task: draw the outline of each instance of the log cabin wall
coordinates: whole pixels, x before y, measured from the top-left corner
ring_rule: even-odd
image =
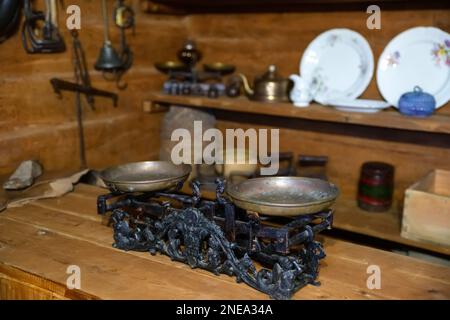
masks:
[[[148,115],[141,112],[141,98],[148,90],[159,88],[164,78],[152,68],[152,63],[157,60],[163,60],[178,47],[185,37],[180,17],[165,17],[144,15],[139,9],[139,1],[133,1],[137,16],[135,35],[128,34],[128,39],[135,56],[134,64],[124,78],[129,87],[123,91],[117,90],[114,83],[106,81],[93,67],[102,44],[103,34],[101,3],[97,0],[74,0],[64,4],[78,4],[81,9],[81,22],[80,39],[84,47],[91,75],[93,86],[117,92],[119,96],[119,108],[113,108],[110,99],[96,98],[96,110],[92,111],[84,102],[85,139],[88,166],[101,167],[112,164],[143,159],[156,159],[159,153],[159,125],[162,114]],[[22,161],[28,159],[39,159],[46,170],[60,170],[77,169],[79,165],[78,138],[75,109],[75,94],[63,91],[62,99],[58,99],[51,86],[49,80],[54,77],[74,81],[70,32],[64,27],[62,31],[67,45],[67,51],[60,54],[42,54],[28,55],[21,45],[20,31],[0,45],[0,174],[9,174]],[[118,29],[110,23],[110,30],[113,42],[118,47]],[[65,26],[65,10],[60,9],[60,25]],[[36,8],[43,10],[43,0],[36,0]],[[109,0],[111,14],[114,0]]]
[[[381,5],[381,30],[369,30],[366,25],[366,21],[369,15],[365,11],[311,12],[283,13],[230,14],[200,14],[187,16],[185,20],[188,35],[197,41],[199,48],[204,52],[204,61],[222,61],[236,64],[238,70],[250,76],[261,75],[270,64],[276,64],[281,74],[287,76],[293,73],[298,73],[301,56],[310,42],[321,33],[332,28],[349,28],[362,34],[368,41],[372,49],[376,63],[384,48],[394,36],[407,29],[418,26],[434,26],[450,33],[450,9],[438,10],[384,10]],[[374,76],[368,88],[362,96],[366,98],[381,99]],[[443,112],[450,113],[450,108],[446,108]]]
[[[312,39],[325,30],[338,27],[354,29],[364,35],[371,45],[376,62],[387,42],[400,32],[413,26],[432,25],[450,32],[450,10],[382,10],[382,30],[369,30],[366,26],[367,14],[363,11],[269,13],[162,15],[141,13],[139,0],[134,0],[137,16],[136,34],[127,36],[135,53],[135,64],[125,77],[129,89],[120,92],[119,108],[113,109],[109,100],[98,99],[97,110],[93,112],[85,108],[87,158],[90,166],[99,167],[120,162],[157,158],[159,145],[159,124],[163,114],[141,114],[141,100],[149,90],[159,90],[164,79],[152,66],[153,62],[173,59],[183,40],[188,37],[196,40],[204,55],[204,61],[220,61],[234,63],[240,71],[252,77],[262,73],[269,64],[276,64],[283,76],[298,72],[300,56]],[[39,158],[47,169],[66,169],[78,166],[78,145],[73,94],[64,93],[61,101],[54,95],[48,81],[52,77],[73,79],[70,51],[54,55],[27,55],[22,48],[19,33],[0,46],[1,76],[0,103],[3,113],[0,138],[1,155],[0,160],[0,174],[8,173],[24,159]],[[325,154],[330,156],[329,177],[340,185],[346,195],[354,195],[361,162],[369,160],[382,160],[396,164],[397,198],[401,198],[405,188],[433,168],[450,169],[449,135],[415,133],[407,131],[343,125],[321,122],[289,121],[259,116],[247,116],[218,113],[219,127],[277,126],[281,128],[281,150],[307,154]],[[85,48],[90,68],[94,63],[103,38],[99,1],[72,1],[82,7],[82,28],[80,36]],[[98,72],[91,70],[94,86],[115,91],[114,84],[103,80]],[[380,98],[374,77],[363,98]],[[112,26],[113,41],[117,44],[118,32]],[[64,34],[70,50],[70,36],[65,29]],[[444,107],[438,113],[450,113],[450,107]]]
[[[417,26],[436,26],[450,33],[450,10],[423,9],[411,10],[384,10],[381,5],[381,30],[369,30],[366,26],[367,13],[363,11],[272,13],[238,14],[195,14],[185,17],[185,23],[189,37],[196,39],[199,49],[204,53],[204,61],[212,62],[217,61],[227,62],[235,64],[238,70],[252,78],[263,73],[269,64],[275,64],[283,76],[299,72],[299,64],[302,54],[310,42],[319,34],[331,28],[350,28],[362,34],[370,43],[376,64],[383,49],[394,36],[406,29]],[[450,140],[447,134],[427,134],[400,130],[310,121],[292,120],[267,116],[245,115],[235,115],[220,111],[218,125],[222,129],[228,128],[271,127],[280,128],[280,150],[285,151],[292,151],[297,154],[328,155],[330,159],[328,167],[329,178],[339,185],[344,196],[353,200],[356,194],[360,167],[362,163],[369,160],[389,162],[396,165],[395,196],[401,206],[405,189],[434,168],[450,169]],[[382,99],[377,88],[375,74],[369,86],[362,98]],[[450,114],[450,105],[437,112]]]

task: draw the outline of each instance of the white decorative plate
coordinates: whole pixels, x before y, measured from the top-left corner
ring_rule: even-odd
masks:
[[[377,74],[377,85],[383,97],[390,103],[398,108],[398,101],[402,94],[412,91],[415,86],[421,87],[423,91],[432,94],[436,100],[436,109],[447,103],[450,99],[450,34],[433,27],[417,27],[405,31],[399,34],[391,40],[384,50],[378,61]]]
[[[300,72],[302,76],[312,82],[314,95],[317,102],[343,98],[350,99],[354,99],[361,95],[365,90],[370,82],[374,71],[374,63],[373,54],[369,45],[363,36],[356,32],[348,29],[331,29],[321,34],[310,43],[303,55],[300,64]]]
[[[380,100],[362,99],[337,99],[335,100],[330,100],[326,101],[326,104],[334,107],[338,110],[348,112],[376,113],[391,106],[391,104],[385,101]]]

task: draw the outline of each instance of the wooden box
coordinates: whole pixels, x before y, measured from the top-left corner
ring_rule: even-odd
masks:
[[[403,215],[401,236],[408,239],[429,242],[442,245],[450,246],[450,171],[440,170],[435,170],[406,190],[405,195]]]

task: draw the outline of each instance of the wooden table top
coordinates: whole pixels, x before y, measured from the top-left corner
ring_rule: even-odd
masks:
[[[75,191],[61,198],[41,200],[20,208],[12,208],[0,213],[0,285],[6,281],[25,283],[29,286],[52,293],[52,298],[88,299],[92,298],[109,299],[268,299],[266,295],[255,290],[242,283],[236,283],[235,278],[224,275],[216,276],[206,271],[191,268],[181,263],[171,261],[168,257],[161,255],[152,256],[148,253],[126,252],[112,248],[112,231],[96,213],[96,197],[106,192],[100,188],[79,184]],[[295,294],[294,299],[450,299],[450,268],[379,250],[326,237],[321,237],[327,256],[321,263],[319,278],[322,286],[316,287],[309,285]],[[80,266],[81,275],[81,290],[71,290],[66,287],[67,269],[71,265]],[[381,271],[381,289],[368,289],[366,284],[369,276],[366,269],[371,265],[378,265]],[[0,295],[7,289],[2,284]]]

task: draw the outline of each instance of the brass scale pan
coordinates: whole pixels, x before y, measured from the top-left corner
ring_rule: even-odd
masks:
[[[315,213],[325,210],[333,204],[339,193],[338,188],[333,184],[324,180],[299,177],[262,177],[247,180],[238,184],[228,184],[226,193],[234,204],[243,209],[271,216],[295,216]],[[111,191],[132,192],[145,192],[167,190],[172,189],[187,179],[191,171],[191,165],[177,165],[164,161],[147,161],[127,164],[109,168],[102,171],[100,176]]]

